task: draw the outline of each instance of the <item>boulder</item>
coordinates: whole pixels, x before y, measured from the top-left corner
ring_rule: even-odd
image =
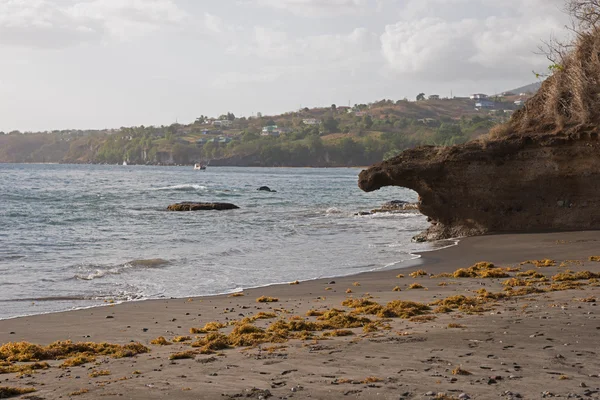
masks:
[[[211,203],[189,202],[180,203],[169,205],[167,208],[168,211],[188,211],[211,210],[226,210],[239,209],[239,207],[233,204],[229,203]]]
[[[414,203],[410,203],[405,201],[399,200],[393,200],[383,204],[380,208],[371,210],[371,213],[393,212],[412,211],[418,211],[418,204]]]
[[[257,189],[258,191],[275,192],[277,191],[271,189],[267,186],[262,186]]]

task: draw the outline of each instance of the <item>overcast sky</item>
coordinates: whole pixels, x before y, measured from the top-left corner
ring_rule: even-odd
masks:
[[[381,99],[414,98],[417,94],[466,95],[476,92],[496,93],[536,81],[531,70],[542,71],[549,65],[546,58],[535,53],[542,40],[564,35],[567,19],[562,12],[562,0],[0,0],[0,131],[82,128],[117,128],[122,126],[170,124],[176,120],[187,124],[201,114],[215,116],[230,111],[241,117],[260,112],[267,115],[308,107],[364,103]]]

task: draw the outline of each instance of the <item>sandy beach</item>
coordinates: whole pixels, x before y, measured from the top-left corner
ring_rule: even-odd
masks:
[[[600,323],[596,298],[599,293],[600,262],[591,261],[593,256],[600,256],[600,232],[555,233],[487,236],[463,239],[458,246],[424,254],[417,264],[408,268],[373,272],[352,276],[246,290],[244,295],[146,301],[0,321],[0,344],[27,342],[44,346],[57,341],[108,343],[126,345],[137,341],[149,351],[123,358],[90,353],[88,361],[78,366],[62,366],[66,359],[42,359],[39,371],[10,372],[35,360],[16,360],[25,353],[10,352],[7,345],[0,349],[0,399],[6,387],[36,390],[21,397],[32,400],[68,398],[97,399],[226,399],[230,398],[319,399],[361,398],[368,399],[460,399],[600,398]],[[252,346],[237,345],[212,351],[201,344],[207,333],[190,333],[190,328],[201,328],[213,321],[224,324],[218,331],[227,336],[240,325],[256,327],[254,338],[265,337],[274,323],[289,327],[291,322],[309,322],[320,328],[310,332],[295,332],[287,337],[278,332],[277,340]],[[339,309],[336,315],[351,316],[358,327],[324,327],[335,320],[317,316],[330,309]],[[397,300],[414,302],[424,308],[409,315],[394,314],[388,303]],[[494,263],[464,271],[474,277],[449,276],[456,271],[484,261]],[[379,306],[379,314],[354,309],[357,304]],[[261,312],[274,318],[240,322]],[[173,353],[187,352],[188,359],[171,360]],[[189,336],[191,340],[174,344],[173,338]],[[278,299],[273,302],[256,302],[262,296]],[[162,336],[168,345],[150,343]],[[521,265],[528,260],[546,261]],[[314,316],[305,316],[312,309]]]

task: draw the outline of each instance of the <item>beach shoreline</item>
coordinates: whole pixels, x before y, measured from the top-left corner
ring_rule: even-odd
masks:
[[[66,369],[57,368],[61,361],[52,361],[50,369],[19,377],[15,374],[0,375],[7,386],[35,387],[42,399],[55,399],[81,389],[89,390],[81,398],[124,398],[139,399],[170,398],[199,399],[266,396],[251,389],[267,390],[276,398],[306,398],[333,399],[348,396],[362,398],[433,398],[428,393],[442,392],[455,399],[461,392],[482,399],[500,396],[507,391],[521,394],[525,398],[537,398],[544,389],[564,396],[600,386],[600,364],[594,350],[600,347],[597,333],[600,325],[594,313],[596,302],[582,302],[576,299],[593,297],[599,290],[594,285],[577,289],[499,300],[491,312],[434,314],[431,320],[415,321],[395,318],[389,321],[390,329],[369,333],[353,328],[351,336],[289,341],[252,347],[236,347],[211,355],[195,355],[195,360],[168,361],[169,355],[176,351],[194,350],[184,343],[158,347],[149,343],[161,335],[167,339],[190,334],[190,329],[215,320],[225,324],[261,312],[276,313],[279,319],[305,315],[308,310],[346,309],[340,304],[348,298],[369,298],[381,304],[395,300],[426,303],[456,295],[470,295],[483,288],[492,292],[502,292],[502,279],[458,279],[430,276],[465,268],[485,260],[499,266],[516,268],[526,260],[550,259],[558,261],[552,268],[525,266],[522,270],[535,269],[549,277],[566,269],[557,265],[569,260],[569,269],[600,273],[600,263],[589,262],[590,257],[600,255],[600,233],[590,231],[486,236],[462,239],[459,245],[420,254],[418,265],[362,273],[346,277],[318,279],[293,285],[278,285],[244,290],[244,297],[225,295],[184,299],[146,300],[94,308],[0,320],[0,343],[24,341],[44,345],[61,340],[121,343],[139,342],[150,348],[151,353],[123,359],[99,358],[97,363]],[[573,363],[550,364],[555,375],[543,372],[543,367],[558,355]],[[107,369],[111,375],[102,379],[88,377],[90,370]],[[276,303],[256,303],[260,296],[278,298]],[[263,329],[275,320],[260,320],[255,324]],[[452,374],[456,367],[467,369],[470,375]],[[409,277],[410,272],[425,270],[426,276]],[[426,289],[408,290],[412,283],[420,283]],[[598,391],[587,397],[596,398]],[[368,377],[378,378],[369,383]]]

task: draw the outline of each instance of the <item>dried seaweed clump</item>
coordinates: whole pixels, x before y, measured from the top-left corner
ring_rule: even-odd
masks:
[[[93,370],[89,375],[89,377],[94,378],[102,376],[106,376],[111,375],[111,372],[107,370]]]
[[[172,343],[167,340],[162,336],[159,337],[151,341],[150,343],[154,345],[166,346],[167,345],[172,345]]]
[[[419,283],[415,283],[417,282],[410,284],[408,287],[408,289],[424,289],[424,286]]]
[[[207,322],[203,328],[191,328],[190,331],[191,334],[200,334],[204,333],[215,332],[221,329],[226,327],[226,325],[222,323],[213,321],[214,322]]]
[[[5,366],[0,363],[0,374],[18,373],[21,374],[30,374],[37,370],[44,370],[50,368],[49,364],[45,362],[40,363],[36,363],[24,365],[12,365],[8,362]]]
[[[258,298],[255,300],[259,303],[263,303],[278,302],[279,300],[278,298],[266,296],[262,296]]]
[[[589,259],[589,261],[594,262],[600,262],[600,256],[590,256]]]
[[[0,386],[0,399],[2,399],[19,396],[25,394],[36,392],[36,389],[32,388],[20,388],[14,387]]]
[[[506,271],[500,268],[496,267],[493,263],[487,262],[480,262],[475,264],[468,268],[462,268],[455,271],[451,276],[455,278],[473,278],[477,277],[484,278],[504,278],[509,276]]]
[[[573,281],[579,280],[594,279],[600,278],[600,274],[596,274],[589,271],[581,271],[577,272],[569,271],[564,271],[566,272],[555,274],[557,275],[552,276],[552,280],[556,282]]]
[[[217,332],[211,332],[190,345],[193,347],[201,347],[201,354],[209,354],[215,351],[222,350],[226,349],[230,347],[227,335]]]
[[[26,342],[13,342],[5,344],[0,347],[0,360],[12,362],[24,362],[63,359],[82,355],[93,356],[109,356],[116,358],[130,357],[151,351],[146,347],[139,343],[132,343],[124,345],[120,345],[105,343],[94,343],[90,342],[80,343],[74,343],[70,341],[59,341],[46,346],[42,346],[33,344]]]
[[[172,339],[172,342],[176,343],[187,342],[185,341],[190,341],[193,339],[189,336],[179,336]]]
[[[338,337],[351,336],[355,334],[351,330],[346,330],[338,329],[338,330],[329,331],[323,333],[323,337]]]
[[[190,359],[194,359],[195,357],[195,352],[191,351],[186,351],[182,352],[174,353],[169,356],[169,360],[173,360]]]
[[[528,260],[520,264],[523,265],[531,264],[539,268],[546,267],[552,267],[556,266],[556,262],[555,260],[547,259],[544,259],[540,260]]]
[[[65,360],[60,366],[62,368],[66,368],[78,366],[93,362],[96,360],[96,357],[87,355],[77,355],[79,356],[72,357]]]
[[[279,343],[283,342],[287,339],[283,336],[273,332],[268,332],[258,327],[249,324],[237,326],[228,337],[229,343],[232,346],[254,346],[265,343]]]
[[[383,318],[399,318],[408,319],[415,316],[427,314],[430,310],[429,306],[425,304],[409,301],[394,300],[390,302],[378,312],[377,316]]]
[[[450,312],[457,309],[464,312],[482,312],[486,310],[481,307],[483,301],[475,297],[467,297],[463,295],[454,295],[456,296],[451,296],[444,299],[435,301],[431,305],[439,306],[433,312],[440,313],[445,313]]]
[[[527,270],[529,271],[521,272],[517,273],[516,277],[520,277],[539,278],[537,279],[545,278],[545,275],[536,271],[537,270]]]
[[[416,278],[422,276],[426,276],[428,275],[426,271],[422,270],[418,270],[409,274],[410,277]]]
[[[331,329],[348,329],[364,327],[366,325],[372,322],[370,319],[363,317],[358,317],[354,315],[347,315],[342,310],[333,309],[318,317],[320,327],[322,330]]]
[[[380,312],[384,308],[379,304],[367,299],[361,298],[363,299],[347,299],[342,302],[342,305],[354,309],[352,312],[354,314],[364,314],[375,315]]]

